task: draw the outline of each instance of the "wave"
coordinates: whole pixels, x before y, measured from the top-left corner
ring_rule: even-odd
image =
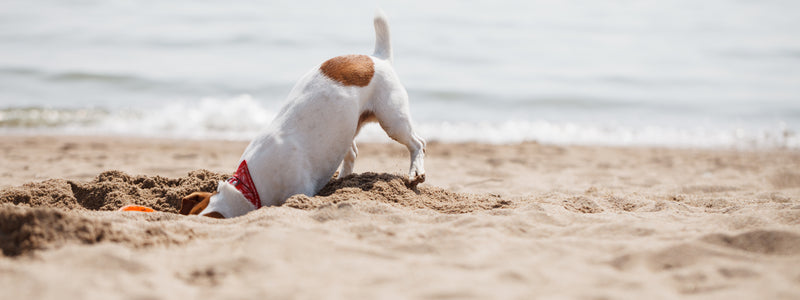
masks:
[[[131,109],[112,111],[97,109],[61,109],[37,107],[25,108],[10,108],[0,110],[0,133],[13,134],[124,135],[132,136],[200,139],[250,140],[275,117],[276,112],[247,94],[227,99],[208,98],[193,102],[172,102],[153,109]],[[431,142],[459,142],[514,143],[534,141],[543,143],[560,144],[627,146],[646,146],[755,149],[764,148],[783,148],[800,149],[800,136],[781,122],[766,128],[714,127],[675,127],[651,125],[634,126],[539,120],[473,121],[455,121],[421,120],[417,125],[419,133]],[[376,124],[364,128],[357,140],[364,142],[387,142],[391,141]]]

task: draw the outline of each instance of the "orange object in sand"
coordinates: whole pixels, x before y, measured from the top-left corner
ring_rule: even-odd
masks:
[[[125,206],[120,208],[119,211],[129,211],[148,212],[154,212],[155,210],[151,208],[143,206],[135,205],[127,205]]]

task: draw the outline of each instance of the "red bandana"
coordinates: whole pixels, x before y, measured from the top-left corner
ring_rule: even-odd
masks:
[[[239,166],[233,177],[232,177],[226,181],[234,186],[238,190],[242,193],[245,198],[248,199],[258,210],[261,206],[261,202],[256,188],[252,180],[247,164],[244,159]]]

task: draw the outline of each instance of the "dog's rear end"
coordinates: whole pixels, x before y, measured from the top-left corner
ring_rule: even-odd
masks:
[[[392,52],[388,22],[384,14],[379,11],[374,20],[376,38],[374,55],[346,55],[333,58],[319,65],[300,79],[289,94],[288,101],[265,131],[253,140],[245,150],[239,163],[247,164],[260,202],[252,204],[239,195],[230,195],[222,185],[230,183],[221,182],[217,194],[192,194],[184,199],[181,213],[211,216],[236,217],[262,206],[279,205],[289,197],[296,194],[314,195],[326,184],[341,164],[340,176],[350,175],[358,152],[354,138],[365,123],[376,121],[391,138],[407,147],[411,156],[409,174],[409,180],[414,184],[425,181],[424,160],[425,141],[415,133],[411,121],[407,93],[392,66]]]

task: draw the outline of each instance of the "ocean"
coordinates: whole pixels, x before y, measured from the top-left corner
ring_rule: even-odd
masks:
[[[429,141],[507,143],[532,141],[557,144],[755,149],[768,148],[800,149],[800,1],[765,0],[655,1],[417,1],[236,1],[0,0],[0,134],[107,135],[204,139],[249,140],[274,117],[296,80],[317,64],[333,56],[354,53],[371,54],[374,44],[372,17],[379,7],[389,16],[397,72],[409,92],[412,114],[419,133]],[[390,141],[378,126],[371,126],[358,138],[362,141]]]

